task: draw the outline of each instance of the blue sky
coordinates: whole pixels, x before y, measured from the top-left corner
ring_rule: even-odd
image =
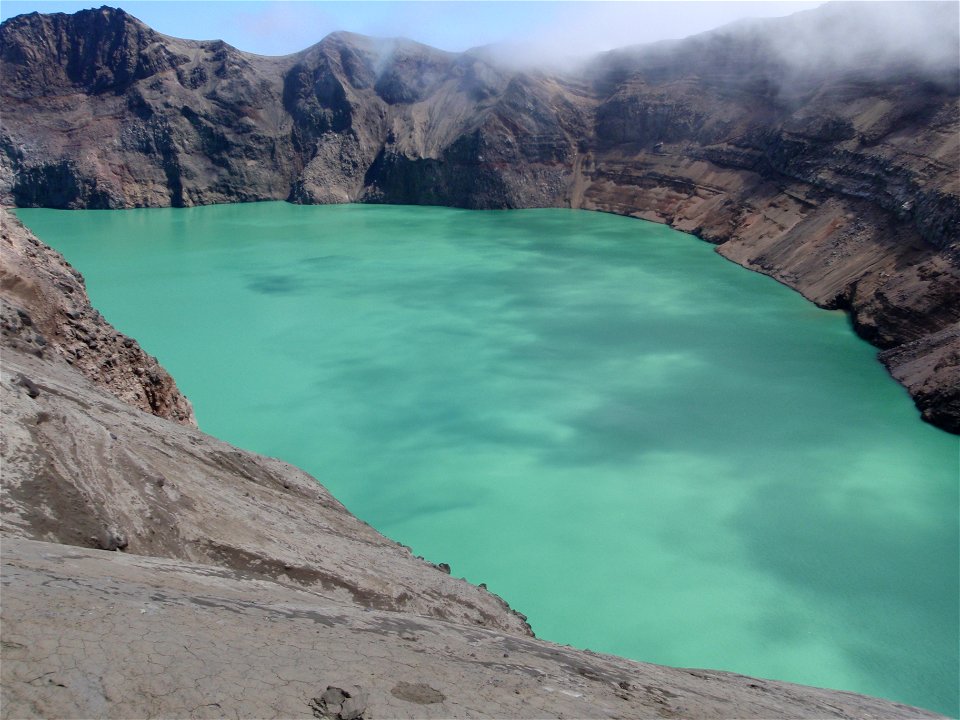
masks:
[[[407,2],[348,2],[195,0],[121,0],[113,2],[164,34],[194,39],[222,39],[245,51],[274,55],[299,51],[337,29],[384,37],[403,36],[453,52],[492,43],[525,46],[531,56],[580,56],[615,47],[681,37],[701,32],[742,18],[780,16],[815,7],[821,2]],[[71,12],[104,4],[53,0],[4,0],[0,6],[0,18],[31,12]]]

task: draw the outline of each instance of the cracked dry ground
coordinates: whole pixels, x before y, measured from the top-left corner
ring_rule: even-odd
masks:
[[[329,685],[363,693],[363,718],[456,717],[848,717],[936,717],[930,714],[880,700],[721,673],[665,668],[566,648],[539,641],[412,615],[371,610],[312,592],[250,577],[230,569],[11,538],[3,543],[3,716],[8,717],[320,717],[319,697]]]

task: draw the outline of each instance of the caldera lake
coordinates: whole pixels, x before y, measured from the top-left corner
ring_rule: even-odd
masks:
[[[663,226],[623,217],[571,210],[473,211],[427,207],[261,204],[116,211],[17,210],[19,218],[84,274],[93,303],[109,321],[159,358],[194,404],[201,429],[236,445],[285,460],[308,470],[356,515],[433,562],[448,562],[455,575],[486,585],[527,616],[538,637],[659,664],[717,669],[875,695],[955,715],[958,711],[958,438],[922,423],[906,392],[890,378],[842,313],[818,309],[795,292],[720,258],[707,243]]]

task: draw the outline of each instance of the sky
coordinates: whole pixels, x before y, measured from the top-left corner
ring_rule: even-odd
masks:
[[[405,1],[355,2],[203,0],[120,0],[89,3],[57,0],[4,0],[0,5],[0,19],[31,12],[72,12],[105,4],[120,7],[163,34],[198,40],[222,39],[242,50],[267,55],[281,55],[302,50],[334,31],[345,30],[378,37],[406,37],[450,52],[491,44],[525,47],[529,54],[580,56],[624,46],[689,36],[745,18],[782,16],[819,6],[822,2],[781,1],[621,2],[411,2]]]

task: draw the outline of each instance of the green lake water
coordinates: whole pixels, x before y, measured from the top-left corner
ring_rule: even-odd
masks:
[[[546,639],[656,663],[718,669],[872,694],[953,714],[958,712],[958,439],[922,423],[907,394],[884,373],[872,348],[854,336],[844,315],[820,310],[783,286],[722,260],[707,243],[658,225],[611,215],[565,210],[477,211],[416,207],[358,206],[306,207],[265,203],[183,209],[112,211],[19,210],[21,219],[84,273],[95,307],[159,358],[194,404],[201,428],[236,445],[290,461],[312,473],[357,515],[418,553],[500,594]]]

